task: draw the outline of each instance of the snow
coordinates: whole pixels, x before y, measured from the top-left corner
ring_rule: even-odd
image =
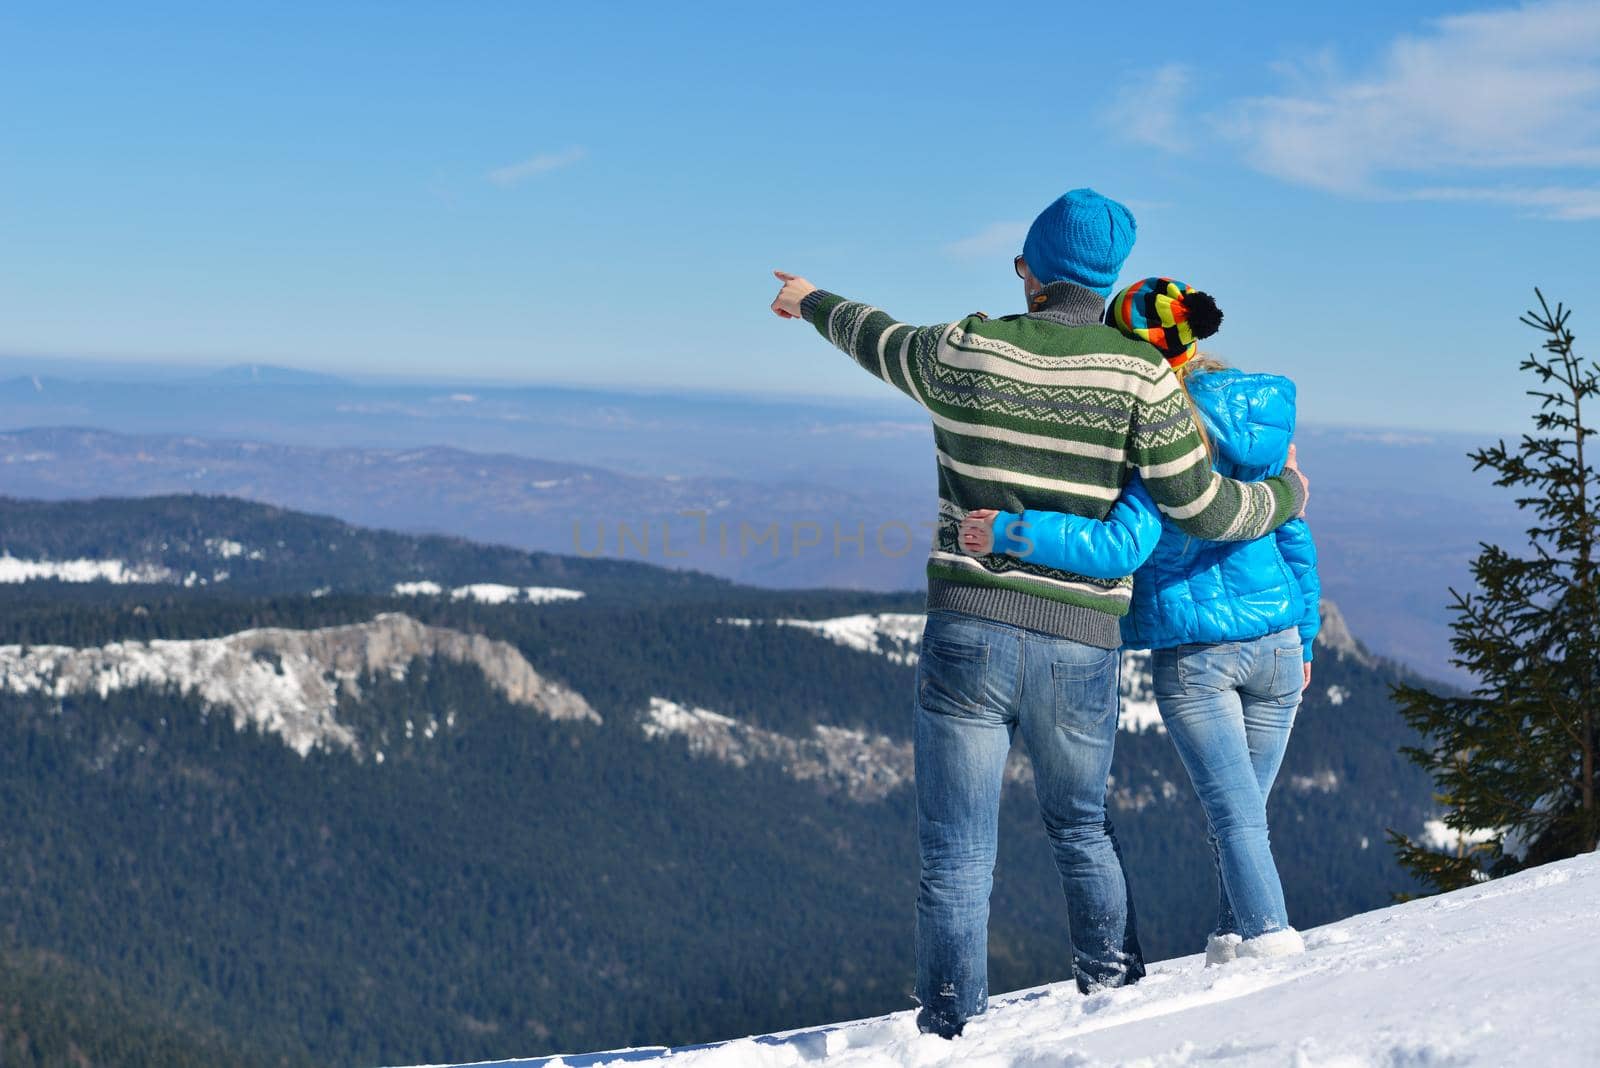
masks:
[[[487,604],[502,604],[515,603],[542,604],[582,599],[586,595],[583,591],[554,587],[523,587],[494,583],[477,583],[452,588],[448,592],[452,600],[470,600]],[[400,596],[439,596],[447,592],[439,583],[427,580],[397,583],[393,587],[393,594]]]
[[[1434,850],[1453,853],[1464,847],[1480,845],[1499,837],[1503,831],[1496,829],[1474,829],[1464,833],[1448,826],[1441,820],[1433,819],[1425,821],[1423,829],[1422,840],[1425,845]]]
[[[696,707],[684,706],[663,698],[652,697],[642,728],[647,737],[655,738],[668,734],[685,734],[731,730],[737,722],[731,717]]]
[[[883,656],[891,662],[904,665],[916,662],[925,615],[912,613],[876,613],[855,615],[822,620],[778,619],[776,624],[807,630],[838,645],[855,650]]]
[[[548,587],[520,587],[491,583],[478,583],[452,589],[450,595],[453,600],[470,599],[481,603],[498,604],[521,602],[539,604],[580,599],[585,596],[583,592],[574,590]]]
[[[502,604],[509,603],[519,598],[521,591],[520,587],[491,583],[478,583],[452,589],[450,596],[452,600],[463,600],[468,599],[487,604]]]
[[[684,737],[690,753],[742,768],[757,760],[777,764],[786,775],[798,781],[816,781],[821,788],[842,793],[857,802],[880,801],[902,786],[909,787],[914,775],[913,744],[851,728],[816,723],[806,736],[793,736],[748,724],[727,715],[653,696],[641,720],[641,730],[648,738]],[[1004,773],[1005,784],[1032,787],[1033,769],[1020,746],[1011,750]],[[1127,808],[1113,795],[1112,804]]]
[[[396,583],[393,588],[393,593],[402,596],[436,596],[442,593],[443,589],[437,582],[423,581]]]
[[[1336,706],[1342,705],[1348,696],[1348,691],[1343,687],[1337,685],[1333,685],[1326,688],[1326,696],[1330,704]]]
[[[119,584],[172,582],[176,579],[174,573],[167,568],[151,564],[132,564],[116,559],[97,560],[79,559],[60,561],[26,560],[8,554],[0,555],[0,583],[20,583],[43,579],[52,579],[73,583],[104,582]]]
[[[205,547],[212,553],[224,559],[229,559],[244,555],[246,550],[241,543],[229,539],[209,538],[204,541]]]
[[[1294,775],[1289,777],[1288,784],[1293,791],[1300,793],[1309,793],[1315,791],[1323,793],[1332,793],[1340,788],[1340,780],[1336,772],[1330,769],[1324,769],[1311,775]]]
[[[809,737],[796,737],[744,723],[727,715],[653,696],[640,722],[643,733],[654,740],[677,735],[685,739],[691,754],[709,757],[739,768],[758,760],[779,764],[787,775],[799,781],[817,781],[822,787],[842,792],[856,801],[877,801],[911,780],[914,766],[911,745],[856,729],[814,724]]]
[[[1409,902],[1309,931],[1305,955],[1205,968],[1199,955],[1159,963],[1137,986],[1082,996],[1067,982],[1001,996],[952,1043],[916,1033],[913,1012],[675,1050],[657,1048],[494,1062],[503,1068],[589,1068],[642,1063],[684,1068],[1085,1068],[1120,1065],[1144,1068],[1414,1068],[1519,1065],[1594,1065],[1600,1030],[1600,927],[1593,921],[1600,892],[1600,856],[1591,854],[1438,897]]]

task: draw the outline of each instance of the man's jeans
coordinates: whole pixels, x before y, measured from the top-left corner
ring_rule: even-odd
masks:
[[[921,649],[914,734],[921,868],[916,927],[917,993],[926,1029],[954,1031],[987,1007],[987,928],[1003,774],[1013,735],[1020,729],[1033,764],[1036,792],[1066,897],[1076,980],[1082,991],[1134,982],[1145,973],[1130,893],[1105,801],[1118,717],[1118,653],[958,613],[934,612],[928,616]]]
[[[1265,804],[1281,764],[1300,699],[1303,676],[1302,645],[1293,629],[1246,642],[1186,645],[1152,652],[1154,691],[1163,721],[1187,770],[1207,816],[1218,867],[1220,898],[1216,934],[1236,934],[1246,939],[1289,926],[1282,888],[1270,849]]]

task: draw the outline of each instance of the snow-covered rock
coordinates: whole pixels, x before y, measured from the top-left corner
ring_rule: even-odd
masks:
[[[508,699],[559,720],[601,720],[582,696],[538,674],[514,645],[450,629],[428,626],[400,613],[387,613],[365,623],[308,630],[261,628],[210,639],[131,641],[84,648],[41,645],[0,645],[0,690],[17,694],[42,693],[58,697],[87,693],[106,694],[139,686],[174,687],[232,715],[236,729],[251,725],[279,736],[302,757],[315,748],[341,748],[362,756],[361,740],[349,725],[339,722],[335,714],[340,693],[359,698],[361,679],[376,675],[402,678],[414,657],[437,657],[476,665]]]
[[[1536,1065],[1546,1068],[1594,1065],[1600,1038],[1600,926],[1594,921],[1600,893],[1600,856],[1591,854],[1438,897],[1410,902],[1305,932],[1308,953],[1294,957],[1239,961],[1207,969],[1200,955],[1160,963],[1136,986],[1082,996],[1070,981],[992,998],[990,1012],[969,1022],[964,1036],[950,1042],[916,1033],[913,1012],[675,1050],[661,1048],[495,1062],[504,1068],[597,1068],[644,1063],[686,1068],[1089,1068],[1120,1065],[1164,1068],[1401,1068]]]
[[[1349,659],[1366,666],[1372,666],[1377,662],[1375,657],[1355,638],[1336,603],[1323,598],[1320,603],[1321,624],[1315,643],[1318,648],[1331,652],[1340,659]]]
[[[779,764],[790,777],[800,781],[818,781],[823,787],[838,790],[859,801],[881,800],[893,790],[912,781],[913,766],[911,745],[861,731],[819,724],[813,726],[810,736],[796,737],[747,724],[726,715],[654,697],[643,717],[642,728],[648,738],[684,737],[690,751],[740,768],[757,761]]]
[[[779,765],[787,775],[799,781],[815,781],[825,789],[836,790],[859,802],[879,801],[901,786],[910,787],[914,773],[913,745],[856,729],[815,723],[807,736],[792,736],[751,725],[724,714],[653,697],[640,722],[645,736],[658,739],[674,736],[685,738],[691,753],[742,768],[759,760]],[[1005,784],[1031,787],[1034,779],[1031,764],[1020,746],[1012,749],[1003,774]],[[1111,804],[1120,805],[1114,795]]]

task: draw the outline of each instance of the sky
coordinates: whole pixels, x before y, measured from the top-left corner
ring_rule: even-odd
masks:
[[[1140,230],[1123,278],[1172,275],[1214,294],[1228,320],[1209,348],[1231,364],[1295,377],[1304,420],[1328,424],[1516,432],[1532,411],[1517,364],[1539,341],[1518,319],[1539,288],[1572,306],[1580,346],[1600,320],[1600,3],[1277,5],[1218,3],[1175,9],[915,3],[698,4],[384,3],[54,3],[6,0],[0,25],[0,355],[215,365],[261,361],[349,375],[853,396],[885,390],[802,325],[770,314],[776,267],[919,324],[1022,310],[1011,262],[1031,217],[1065,189],[1088,185],[1131,206]]]

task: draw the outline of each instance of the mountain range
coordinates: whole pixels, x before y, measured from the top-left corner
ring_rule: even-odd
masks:
[[[377,387],[275,374],[258,381],[243,372],[191,381],[151,381],[124,385],[26,378],[0,382],[0,426],[24,427],[0,434],[0,493],[54,499],[198,492],[236,496],[392,529],[453,534],[527,549],[632,559],[714,573],[745,583],[784,588],[842,587],[886,591],[918,589],[935,498],[928,426],[914,409],[886,401],[795,404],[705,395],[675,396],[512,389],[446,392],[422,387]],[[1509,501],[1469,469],[1469,437],[1310,428],[1299,431],[1301,459],[1314,480],[1310,515],[1324,561],[1324,585],[1374,647],[1433,676],[1463,681],[1449,661],[1449,589],[1469,585],[1468,563],[1482,541],[1518,546],[1522,527]]]
[[[921,617],[915,594],[753,588],[692,571],[477,545],[454,537],[403,535],[228,498],[186,496],[68,502],[0,499],[0,789],[5,793],[0,959],[48,979],[29,985],[71,1041],[99,1042],[89,1021],[112,1000],[151,1022],[139,1038],[170,1064],[207,1063],[274,1064],[436,1063],[650,1043],[688,1043],[893,1011],[907,1004],[915,849],[908,724]],[[1412,673],[1369,652],[1330,610],[1316,670],[1270,811],[1292,917],[1306,927],[1375,907],[1409,886],[1383,842],[1387,827],[1422,834],[1434,812],[1429,785],[1396,751],[1410,740],[1387,689]],[[1203,819],[1153,709],[1144,657],[1123,656],[1124,709],[1110,794],[1152,960],[1191,951],[1203,941],[1214,887]],[[1009,769],[991,926],[995,990],[1059,981],[1068,963],[1063,908],[1020,753]]]

